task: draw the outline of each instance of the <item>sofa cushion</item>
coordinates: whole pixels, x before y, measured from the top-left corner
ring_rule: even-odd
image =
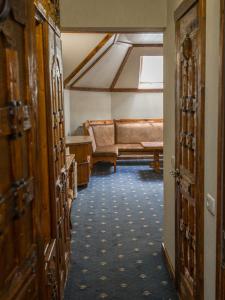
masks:
[[[93,129],[90,125],[88,128],[88,131],[89,135],[92,139],[92,149],[94,153],[96,149],[96,144],[94,134]]]
[[[121,123],[117,122],[116,125],[116,143],[119,144],[135,144],[143,142],[162,141],[163,141],[163,123],[150,123],[146,122],[128,123]]]
[[[100,156],[116,156],[117,158],[118,154],[118,147],[116,145],[112,145],[110,146],[103,146],[97,147],[95,153],[94,151],[93,156],[97,157]]]
[[[117,145],[119,151],[124,151],[122,152],[129,151],[137,151],[144,150],[144,148],[140,145],[142,144],[116,144],[116,147]]]
[[[92,126],[94,134],[96,145],[97,147],[114,145],[115,143],[115,135],[114,124],[109,124],[111,125],[94,125]]]

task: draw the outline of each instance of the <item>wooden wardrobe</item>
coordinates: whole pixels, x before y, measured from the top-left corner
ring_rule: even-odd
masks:
[[[59,20],[59,4],[57,0],[48,1],[12,0],[0,0],[0,154],[0,284],[0,299],[11,299],[15,300],[32,299],[63,299],[64,288],[68,272],[70,253],[70,212],[67,196],[67,185],[68,175],[66,169],[64,121],[63,96],[62,61],[60,33],[58,28]]]

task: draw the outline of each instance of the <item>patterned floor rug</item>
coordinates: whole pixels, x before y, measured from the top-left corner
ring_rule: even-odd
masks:
[[[113,169],[106,164],[99,165],[94,172],[88,187],[80,190],[78,198],[74,202],[72,214],[73,230],[71,267],[65,293],[65,300],[93,300],[98,299],[115,300],[168,299],[178,299],[172,282],[166,269],[161,248],[163,230],[162,226],[163,216],[163,187],[162,174],[155,174],[146,161],[119,162],[116,175],[113,173]]]

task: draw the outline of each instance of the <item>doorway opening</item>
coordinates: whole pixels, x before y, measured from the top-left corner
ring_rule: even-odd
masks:
[[[115,297],[119,299],[125,294],[138,299],[144,296],[154,295],[176,299],[176,292],[165,266],[161,245],[163,241],[163,181],[162,177],[163,159],[163,33],[106,34],[63,33],[62,40],[65,76],[66,127],[68,138],[68,146],[78,160],[78,183],[80,187],[73,213],[74,238],[73,247],[75,263],[71,271],[65,296],[69,299],[72,291],[82,295],[83,299]]]

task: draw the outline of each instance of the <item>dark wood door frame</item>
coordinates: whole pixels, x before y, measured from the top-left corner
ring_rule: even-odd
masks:
[[[225,237],[224,233],[225,225],[225,168],[225,70],[225,18],[224,16],[225,0],[221,0],[221,22],[220,55],[220,74],[219,97],[219,101],[218,136],[218,168],[217,191],[217,256],[216,289],[216,299],[224,299],[225,295],[225,253],[224,249],[225,243]]]
[[[204,156],[205,116],[205,59],[206,37],[206,0],[184,0],[175,12],[174,16],[176,24],[196,3],[198,3],[199,37],[199,43],[200,61],[198,66],[200,71],[199,70],[200,77],[198,80],[198,88],[199,100],[200,105],[198,107],[199,112],[198,137],[200,137],[197,142],[198,151],[196,159],[197,161],[197,176],[198,178],[197,183],[198,187],[197,198],[197,209],[198,219],[197,217],[196,248],[197,255],[196,264],[196,273],[197,275],[194,299],[199,300],[204,299]],[[178,239],[180,223],[178,211],[179,205],[176,195],[176,213],[175,228],[176,240],[175,244],[176,252],[175,257],[176,279],[176,286],[179,287],[180,276],[179,272],[180,268],[179,263],[179,243]],[[178,145],[179,139],[176,138],[176,156],[178,152]],[[177,132],[177,117],[176,119],[176,136]],[[177,96],[177,89],[176,94]]]

